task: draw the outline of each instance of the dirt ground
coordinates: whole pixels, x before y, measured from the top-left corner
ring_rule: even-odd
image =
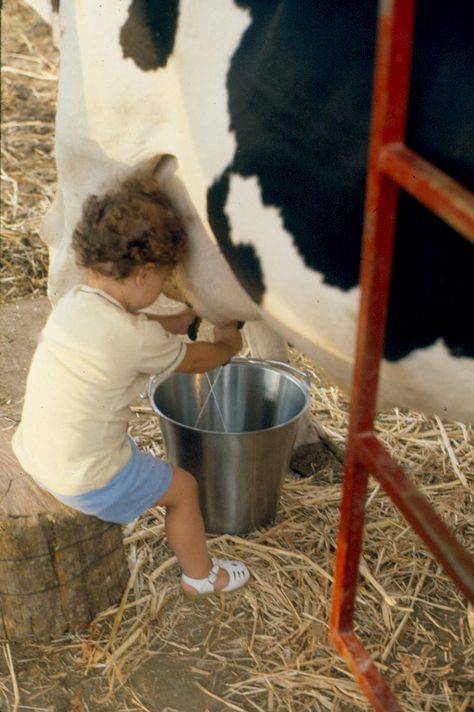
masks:
[[[28,368],[37,342],[37,338],[45,322],[50,311],[50,304],[47,297],[39,297],[35,299],[23,299],[0,306],[0,332],[2,336],[0,344],[0,403],[2,403],[2,417],[19,418]]]
[[[103,612],[88,628],[74,630],[47,644],[18,644],[0,640],[0,712],[227,712],[352,712],[370,708],[344,663],[328,643],[327,628],[341,488],[327,459],[319,476],[302,481],[287,477],[277,518],[270,526],[243,538],[211,538],[210,544],[218,554],[245,556],[255,574],[246,592],[189,605],[178,593],[178,572],[163,537],[161,515],[145,516],[124,531],[130,567],[137,573],[113,645],[109,644],[117,610]],[[39,218],[53,198],[56,177],[53,156],[54,110],[58,57],[47,26],[20,1],[7,3],[2,12],[3,83],[2,90],[2,199],[4,203],[3,237],[5,246],[0,262],[2,301],[0,308],[0,428],[13,429],[20,416],[26,374],[36,340],[51,308],[45,295],[46,251],[38,236]],[[467,712],[474,711],[472,669],[474,646],[462,597],[373,483],[368,501],[368,536],[361,573],[357,629],[408,712]],[[386,442],[400,461],[405,463],[463,543],[472,543],[472,494],[457,477],[456,467],[473,481],[472,432],[462,426],[395,411],[379,424]],[[311,408],[340,452],[347,430],[347,402],[311,365],[315,386]],[[131,431],[140,445],[160,455],[162,444],[155,417],[139,406],[131,411]]]

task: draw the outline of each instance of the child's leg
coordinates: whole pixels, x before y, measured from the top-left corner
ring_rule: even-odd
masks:
[[[184,574],[195,579],[201,579],[207,577],[212,567],[206,544],[204,524],[199,504],[197,482],[191,474],[181,468],[173,467],[173,478],[170,486],[163,496],[154,505],[166,507],[165,527],[168,540],[171,547],[175,553]],[[214,586],[216,591],[221,590],[229,582],[229,575],[225,570],[220,568]],[[184,590],[193,590],[187,584],[182,583]]]

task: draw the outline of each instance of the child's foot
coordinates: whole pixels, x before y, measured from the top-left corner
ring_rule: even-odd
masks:
[[[181,584],[184,594],[191,598],[196,598],[222,592],[230,592],[238,589],[245,585],[249,579],[250,574],[247,568],[243,563],[238,561],[217,559],[213,558],[212,561],[213,566],[207,577],[202,579],[194,579],[182,574],[181,580]]]

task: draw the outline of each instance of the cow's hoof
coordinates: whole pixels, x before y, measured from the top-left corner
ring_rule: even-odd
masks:
[[[343,465],[343,454],[335,446],[334,451],[324,441],[320,441],[299,446],[293,451],[290,463],[290,467],[293,472],[302,477],[308,477],[316,474],[316,481],[320,480],[326,482],[334,483],[342,481]]]

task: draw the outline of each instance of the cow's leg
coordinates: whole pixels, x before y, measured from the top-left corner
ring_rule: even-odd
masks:
[[[297,432],[295,447],[290,464],[292,470],[303,476],[310,476],[329,466],[336,472],[340,474],[342,456],[335,447],[330,444],[308,408],[300,420]],[[246,323],[244,329],[245,337],[252,356],[258,358],[278,360],[284,362],[289,362],[289,352],[287,342],[262,321],[255,321]]]

